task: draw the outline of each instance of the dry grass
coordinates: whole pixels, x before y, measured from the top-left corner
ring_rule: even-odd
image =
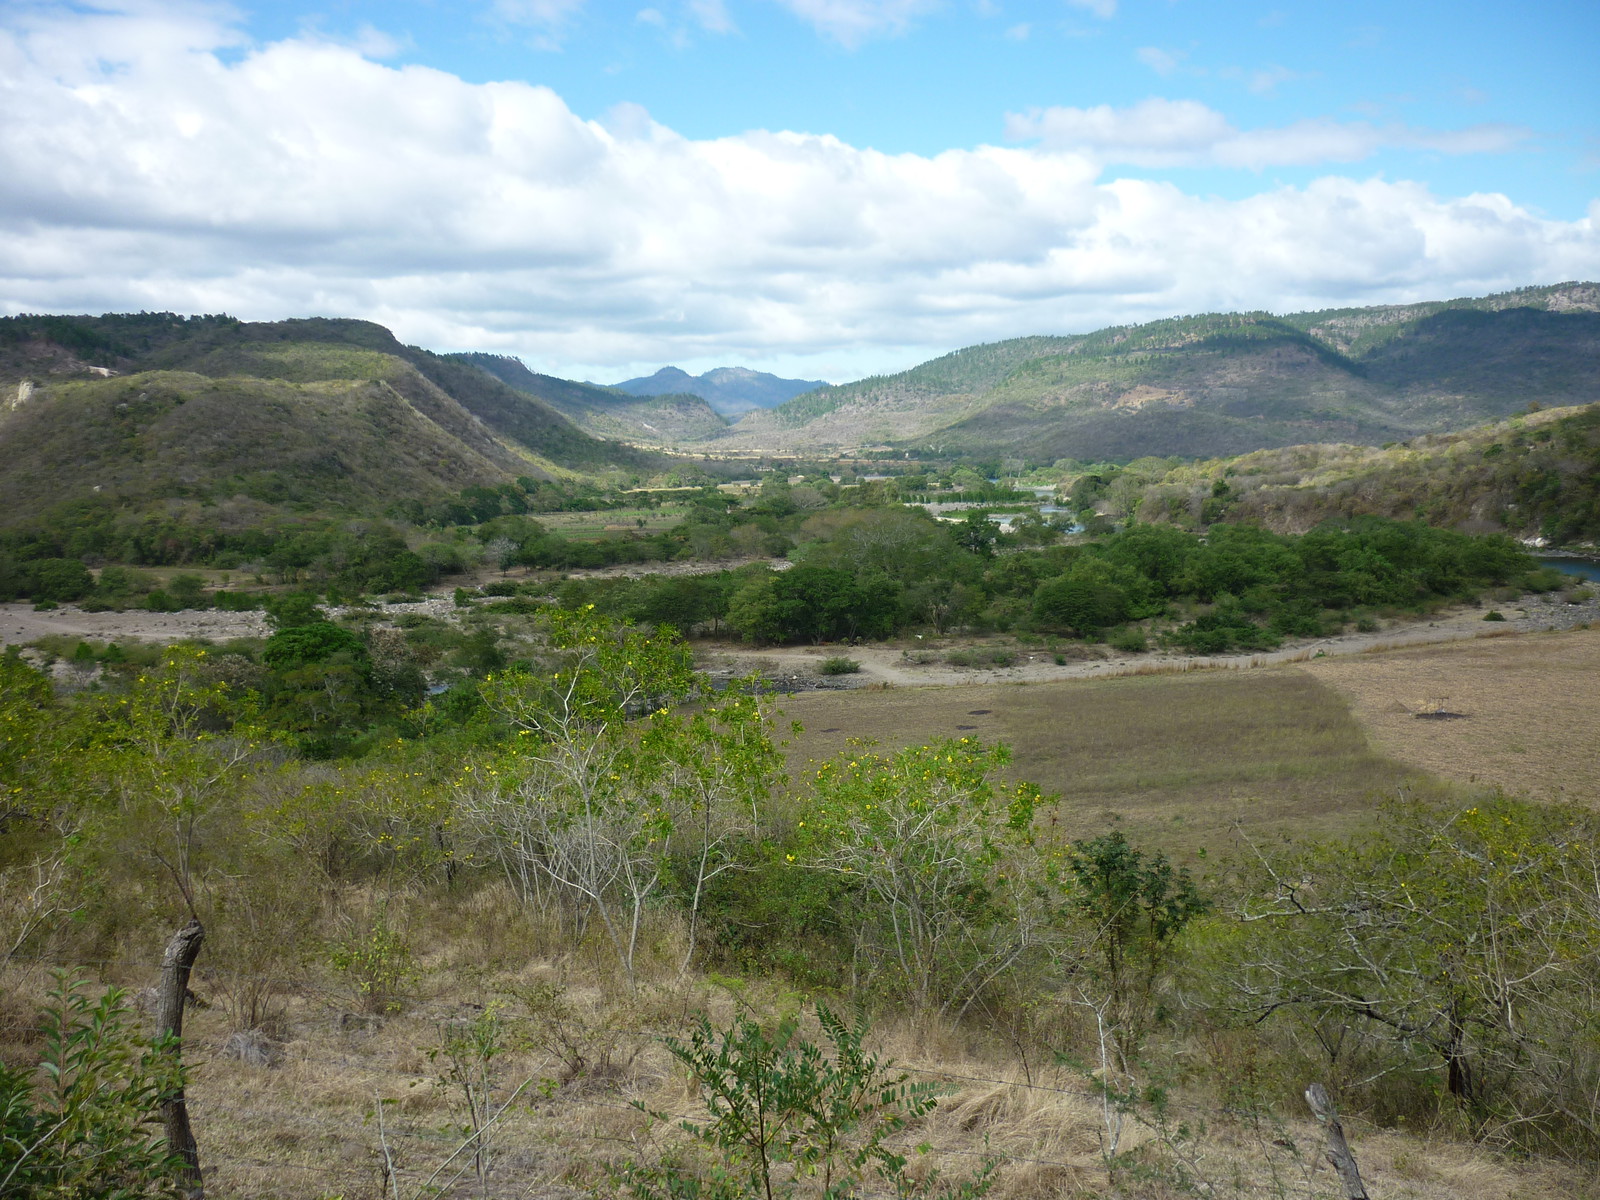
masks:
[[[1015,751],[1011,773],[1060,794],[1061,802],[1047,819],[1065,836],[1091,836],[1115,825],[1179,852],[1226,850],[1236,823],[1258,837],[1348,832],[1368,817],[1375,799],[1405,785],[1427,785],[1422,773],[1376,753],[1338,691],[1291,667],[1243,671],[1211,671],[1032,684],[798,694],[784,702],[785,715],[803,722],[806,731],[789,747],[792,765],[831,756],[851,737],[872,738],[891,748],[954,735],[1008,743]]]
[[[502,1096],[523,1079],[540,1080],[508,1114],[493,1143],[494,1172],[484,1193],[467,1177],[436,1193],[449,1198],[610,1195],[609,1172],[628,1159],[649,1159],[678,1137],[671,1125],[651,1127],[632,1101],[677,1118],[697,1115],[696,1102],[654,1034],[682,1034],[700,1010],[724,1027],[742,1010],[769,1022],[800,1003],[776,984],[677,978],[666,965],[681,947],[672,924],[651,932],[660,946],[647,983],[631,996],[591,963],[538,956],[539,931],[524,924],[501,940],[492,964],[447,932],[458,919],[504,917],[506,896],[477,896],[452,913],[437,901],[413,900],[422,975],[408,994],[406,1010],[377,1021],[350,1021],[336,982],[311,971],[289,989],[281,1062],[273,1067],[247,1065],[219,1053],[230,1030],[225,1006],[212,1003],[190,1011],[185,1052],[193,1072],[189,1097],[210,1196],[262,1200],[410,1200],[459,1143],[462,1108],[431,1052],[452,1022],[469,1021],[491,1002],[504,1004],[505,1051],[497,1061]],[[904,1146],[930,1145],[930,1155],[912,1155],[917,1168],[963,1176],[989,1154],[1002,1160],[992,1195],[998,1200],[1053,1200],[1058,1197],[1191,1195],[1150,1179],[1113,1194],[1101,1156],[1105,1124],[1090,1078],[1040,1052],[1022,1062],[980,1025],[904,1018],[884,1021],[869,1036],[869,1047],[948,1089],[936,1110],[904,1133]],[[1559,1166],[1505,1162],[1461,1144],[1380,1131],[1349,1121],[1352,1141],[1374,1195],[1419,1200],[1534,1200],[1600,1195],[1590,1180]],[[1204,1092],[1176,1091],[1173,1118],[1204,1132],[1196,1148],[1217,1196],[1335,1197],[1335,1181],[1316,1156],[1317,1133],[1302,1119],[1259,1123],[1220,1110]],[[1120,1144],[1157,1169],[1171,1153],[1157,1130],[1129,1121]],[[1053,1024],[1050,1042],[1088,1058],[1070,1022]],[[195,991],[206,1002],[216,986],[200,976]],[[583,1070],[571,1070],[573,1042],[585,1057]],[[399,1188],[385,1184],[385,1148]],[[1273,1141],[1284,1137],[1302,1149],[1292,1155]],[[554,992],[560,1015],[536,998]],[[122,977],[139,978],[140,964],[128,963]],[[816,1038],[818,1026],[808,1011],[803,1026]],[[1296,1186],[1275,1191],[1274,1172]],[[382,1099],[382,1136],[375,1114]]]
[[[401,1197],[413,1196],[458,1143],[461,1109],[426,1050],[438,1044],[441,1024],[472,1012],[452,976],[431,979],[438,992],[374,1029],[341,1029],[334,1013],[308,1000],[299,1007],[285,1061],[275,1068],[254,1067],[215,1055],[224,1035],[214,1009],[191,1016],[187,1051],[195,1067],[190,1097],[210,1194],[223,1198],[385,1200],[385,1147],[396,1169]],[[935,1167],[950,1177],[970,1173],[987,1154],[1003,1161],[992,1194],[998,1200],[1039,1200],[1068,1196],[1177,1196],[1195,1194],[1149,1180],[1113,1194],[1101,1155],[1106,1125],[1088,1078],[1066,1067],[1021,1071],[1017,1063],[976,1043],[970,1031],[922,1023],[885,1024],[870,1041],[919,1078],[943,1082],[949,1089],[934,1112],[903,1134],[906,1147],[929,1144],[932,1153],[912,1156],[917,1171]],[[609,1194],[608,1173],[627,1159],[649,1159],[678,1137],[670,1125],[653,1127],[630,1103],[636,1100],[673,1118],[697,1116],[697,1106],[660,1045],[636,1036],[640,1052],[605,1073],[563,1080],[560,1062],[526,1042],[498,1060],[508,1085],[529,1077],[552,1080],[509,1113],[493,1145],[495,1167],[486,1194],[498,1198]],[[1506,1163],[1466,1146],[1350,1125],[1352,1142],[1374,1195],[1422,1200],[1543,1200],[1600,1195],[1579,1174],[1551,1165]],[[1258,1124],[1178,1092],[1173,1120],[1204,1131],[1197,1145],[1204,1173],[1222,1197],[1337,1196],[1336,1182],[1317,1158],[1317,1131],[1305,1120]],[[599,988],[575,986],[568,993],[590,1028],[631,1037],[631,1029],[682,1030],[690,1007],[707,1007],[718,1024],[732,1020],[730,995],[702,983],[687,987],[665,983],[635,999],[604,999]],[[1155,1169],[1171,1158],[1158,1130],[1131,1120],[1123,1125],[1121,1146]],[[770,1019],[784,998],[746,993],[742,1005]],[[465,1177],[437,1194],[452,1198],[480,1195],[475,1182]],[[512,1008],[507,1027],[536,1033],[534,1022]],[[382,1138],[374,1115],[379,1097],[385,1102]],[[1295,1185],[1287,1193],[1275,1190],[1274,1173]],[[1274,1139],[1290,1139],[1301,1150],[1290,1154]]]
[[[1577,629],[1395,650],[1353,659],[1324,659],[1305,664],[1300,670],[1341,693],[1380,751],[1412,766],[1459,783],[1491,786],[1532,798],[1600,805],[1600,676],[1600,629]],[[1466,717],[1460,720],[1416,720],[1417,712],[1442,708]]]

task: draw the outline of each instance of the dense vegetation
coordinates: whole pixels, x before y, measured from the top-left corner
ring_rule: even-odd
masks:
[[[677,636],[618,625],[584,609],[545,612],[528,627],[527,665],[494,671],[472,687],[459,722],[423,703],[407,712],[408,732],[345,767],[307,761],[292,724],[272,715],[329,688],[279,693],[240,679],[225,654],[177,647],[66,698],[13,655],[0,660],[0,881],[4,961],[96,962],[195,913],[208,927],[212,979],[238,1030],[268,1027],[285,991],[312,981],[377,1014],[404,1008],[417,968],[404,926],[356,896],[375,892],[419,914],[473,892],[504,889],[539,952],[583,955],[632,991],[666,939],[693,965],[766,979],[882,1014],[918,1013],[1003,1031],[1028,1053],[1082,1060],[1123,1112],[1145,1105],[1190,1062],[1220,1104],[1272,1108],[1315,1075],[1376,1121],[1432,1127],[1441,1121],[1502,1146],[1593,1155],[1600,1145],[1588,1089],[1600,1056],[1591,1018],[1600,992],[1600,902],[1593,814],[1487,797],[1461,808],[1401,801],[1356,842],[1268,849],[1205,882],[1119,833],[1067,842],[1050,834],[1049,797],[1008,776],[1006,750],[960,738],[890,752],[859,744],[785,787],[769,707],[746,690],[708,691]],[[358,639],[303,612],[286,618],[264,657],[287,685],[306,666],[356,677],[369,668]],[[702,1026],[677,1046],[705,1087],[731,1086],[749,1064],[715,1057],[730,1046],[827,1077],[818,1058],[786,1059],[788,1041],[753,1024],[719,1035]],[[39,1142],[49,1104],[10,1071],[4,1137]],[[42,1166],[42,1187],[85,1165],[69,1145]],[[855,1060],[848,1026],[833,1025],[835,1071]],[[635,1195],[669,1185],[649,1164],[636,1164]],[[130,1089],[171,1085],[128,1074]],[[26,1025],[10,1024],[6,1039],[28,1042]],[[1160,1167],[1145,1153],[1128,1170]]]
[[[1206,539],[1168,526],[1137,525],[1087,544],[1026,549],[1027,526],[1020,535],[999,535],[983,515],[954,524],[934,522],[912,510],[897,507],[834,510],[809,517],[798,527],[793,568],[780,572],[759,566],[711,575],[565,583],[556,593],[564,605],[592,603],[628,619],[670,624],[684,630],[726,627],[756,642],[875,640],[909,628],[982,628],[1117,640],[1128,648],[1143,649],[1148,631],[1200,654],[1272,647],[1288,636],[1320,636],[1383,611],[1418,611],[1493,588],[1559,585],[1508,538],[1474,538],[1421,524],[1365,518],[1289,537],[1246,526],[1214,526]]]

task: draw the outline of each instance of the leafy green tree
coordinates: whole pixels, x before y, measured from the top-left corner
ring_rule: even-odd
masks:
[[[1146,852],[1132,847],[1120,831],[1070,843],[1065,852],[1063,878],[1067,909],[1079,925],[1088,950],[1087,973],[1098,1007],[1111,1031],[1124,1066],[1138,1052],[1155,1017],[1160,986],[1174,940],[1190,922],[1211,908],[1186,871],[1175,867],[1160,851]]]
[[[808,867],[847,874],[860,882],[859,934],[869,962],[880,956],[893,985],[916,1007],[960,1013],[1037,938],[1036,917],[1018,880],[1040,792],[1031,784],[1000,785],[992,777],[1010,761],[1007,747],[986,747],[962,737],[881,755],[860,745],[819,766],[802,813]]]
[[[36,601],[68,602],[77,600],[89,594],[94,586],[93,578],[84,563],[78,559],[50,558],[32,562],[27,569],[29,595]]]

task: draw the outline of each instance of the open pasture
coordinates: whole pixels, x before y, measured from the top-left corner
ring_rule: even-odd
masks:
[[[677,504],[667,504],[655,509],[644,506],[593,511],[534,513],[533,518],[551,532],[570,539],[591,540],[627,531],[653,533],[675,526],[683,518],[684,506]]]
[[[1093,836],[1114,827],[1183,855],[1232,849],[1234,824],[1258,839],[1348,832],[1370,816],[1375,803],[1404,785],[1431,786],[1423,772],[1376,752],[1339,691],[1292,666],[1245,671],[963,687],[819,692],[796,695],[783,703],[784,713],[806,727],[788,748],[792,770],[845,748],[849,738],[867,738],[891,748],[951,736],[1009,743],[1014,752],[1011,773],[1062,797],[1042,818],[1065,837]]]
[[[1494,786],[1527,798],[1600,805],[1600,629],[1589,628],[1451,643],[1309,662],[1302,668],[1315,679],[1340,691],[1380,752],[1456,783]],[[1419,720],[1416,714],[1440,711],[1458,716]]]

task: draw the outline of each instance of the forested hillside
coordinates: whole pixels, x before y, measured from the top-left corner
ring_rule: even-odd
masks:
[[[1304,445],[1191,464],[1144,463],[1093,470],[1074,485],[1077,507],[1090,519],[1097,513],[1198,528],[1215,521],[1254,523],[1282,532],[1305,531],[1324,521],[1362,516],[1417,517],[1439,526],[1477,531],[1505,531],[1553,545],[1600,544],[1600,404],[1586,407],[1545,410],[1455,433],[1433,434],[1380,448],[1354,445]]]
[[[522,473],[542,478],[557,469],[637,469],[649,462],[639,452],[589,436],[548,405],[472,368],[397,342],[388,331],[367,322],[317,319],[252,325],[223,317],[180,318],[168,313],[96,317],[18,317],[0,321],[0,471],[3,520],[13,524],[65,501],[98,497],[134,509],[162,501],[291,503],[371,512],[401,498],[443,498],[470,484],[501,483]]]
[[[899,374],[818,390],[771,411],[743,417],[721,440],[730,447],[777,449],[879,446],[920,453],[1098,460],[1157,455],[1212,456],[1301,443],[1334,441],[1374,444],[1508,416],[1530,404],[1571,405],[1600,400],[1600,289],[1592,284],[1565,284],[1482,298],[1410,306],[1321,312],[1278,317],[1263,313],[1202,315],[1061,338],[1027,338],[966,349]]]

